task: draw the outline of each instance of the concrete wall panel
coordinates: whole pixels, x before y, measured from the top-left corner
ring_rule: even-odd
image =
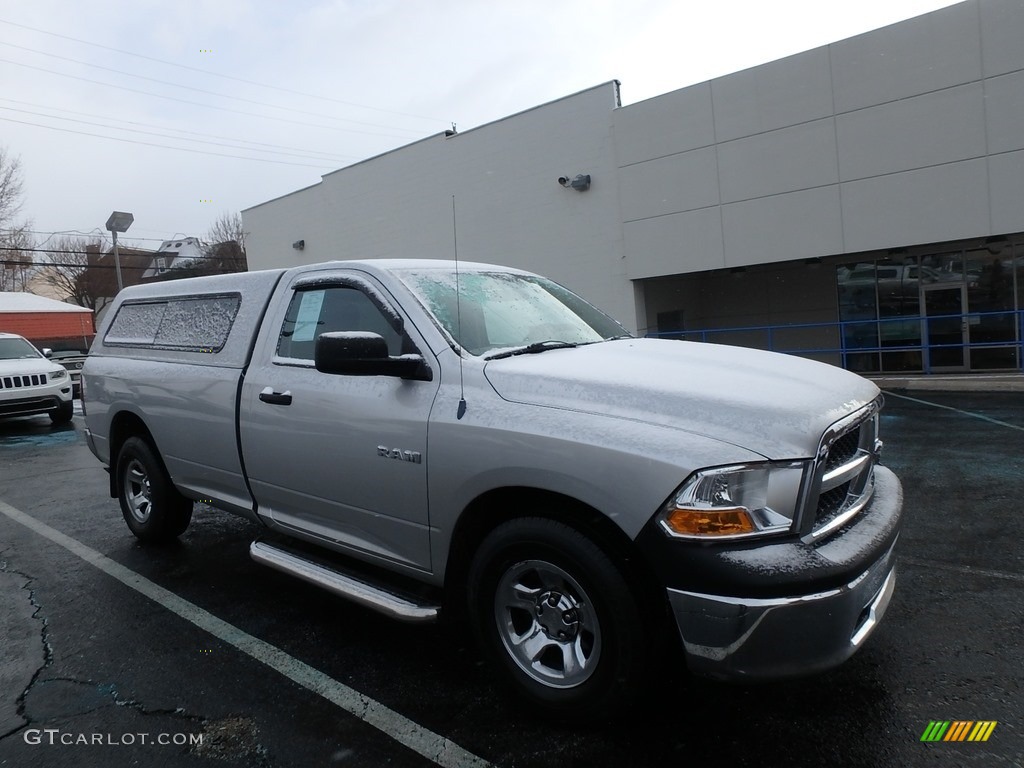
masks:
[[[942,9],[830,45],[836,111],[840,113],[855,110],[978,80],[981,76],[981,52],[976,4],[969,2]]]
[[[630,279],[724,268],[721,221],[719,210],[717,206],[710,208],[624,223],[624,242],[627,272]]]
[[[838,183],[834,120],[826,119],[761,134],[718,145],[719,169],[723,202],[730,202]]]
[[[984,158],[841,184],[845,243],[847,252],[853,252],[986,235],[989,227],[987,170]]]
[[[819,119],[832,114],[832,98],[828,48],[822,47],[720,78],[712,81],[716,139],[722,142]]]
[[[842,252],[842,229],[838,185],[812,190],[806,190],[725,205],[722,209],[726,266],[737,266],[821,256],[822,254]],[[764,254],[772,254],[767,260]]]
[[[715,142],[710,85],[705,83],[672,92],[615,110],[612,119],[618,165],[623,166],[711,145]]]
[[[993,154],[1014,150],[1024,149],[1024,72],[1016,72],[1007,75],[990,79],[985,82],[985,102],[988,151]]]
[[[836,117],[840,174],[843,181],[880,175],[985,155],[984,88],[979,82],[842,115]]]
[[[1000,234],[1024,231],[1024,151],[1020,151],[988,157],[988,166],[990,189],[991,233]]]
[[[982,54],[985,78],[1024,69],[1024,46],[1020,45],[1024,37],[1024,15],[1021,11],[1021,0],[985,0],[978,4],[980,20]]]
[[[627,166],[619,171],[621,204],[623,220],[628,221],[701,208],[718,204],[720,200],[715,152],[714,148],[710,147]]]

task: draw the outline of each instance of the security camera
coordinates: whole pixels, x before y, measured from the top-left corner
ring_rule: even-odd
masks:
[[[589,189],[591,178],[589,174],[577,174],[572,180],[567,176],[562,176],[558,178],[558,183],[565,188],[570,189],[574,189],[581,192]]]
[[[589,189],[591,182],[591,178],[589,174],[578,174],[570,183],[571,188],[581,192]]]
[[[301,239],[293,242],[292,247],[297,250],[303,250],[305,245],[304,239]]]

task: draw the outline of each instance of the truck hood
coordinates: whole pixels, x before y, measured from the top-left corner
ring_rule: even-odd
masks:
[[[812,457],[827,426],[875,399],[880,391],[872,382],[837,367],[792,356],[730,346],[657,339],[627,339],[524,355],[486,362],[485,375],[500,397],[509,401],[565,409],[671,427],[735,444],[774,460]]]

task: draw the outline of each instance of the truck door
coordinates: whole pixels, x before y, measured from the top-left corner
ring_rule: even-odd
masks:
[[[427,493],[427,427],[430,410],[439,385],[436,362],[422,339],[381,287],[366,276],[332,271],[328,276],[299,275],[270,308],[241,392],[240,437],[246,472],[261,515],[279,526],[334,545],[426,570],[430,569]],[[435,373],[431,381],[406,380],[390,376],[353,376],[321,373],[314,368],[314,349],[318,334],[330,331],[370,331],[385,337],[391,355],[424,354]]]

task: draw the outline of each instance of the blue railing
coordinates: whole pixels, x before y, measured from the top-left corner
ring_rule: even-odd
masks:
[[[998,349],[1013,350],[1013,363],[1000,369],[1024,369],[1024,310],[1003,311],[923,316],[906,316],[826,322],[697,329],[648,333],[647,337],[660,337],[714,343],[735,343],[738,336],[744,336],[740,345],[809,357],[832,357],[846,368],[858,369],[850,358],[864,355],[894,353],[920,353],[921,365],[916,369],[930,374],[934,368],[953,368],[957,366],[933,363],[936,353],[951,350],[971,350]],[[967,339],[972,336],[1003,337],[984,341],[948,341],[949,336],[962,337],[965,322],[968,328]],[[801,335],[814,337],[814,346],[794,346],[785,339]],[[880,364],[878,370],[913,370],[906,368],[887,368]],[[832,339],[834,346],[823,346],[820,340]]]

